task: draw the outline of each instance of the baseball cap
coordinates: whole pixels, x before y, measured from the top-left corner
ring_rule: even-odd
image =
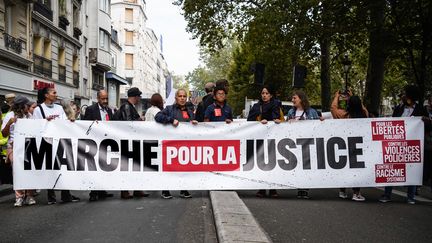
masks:
[[[31,102],[29,99],[24,96],[18,95],[20,96],[17,96],[14,100],[14,104],[30,105],[34,102]]]
[[[141,96],[142,92],[136,87],[133,87],[129,89],[127,93],[128,97],[130,97]]]

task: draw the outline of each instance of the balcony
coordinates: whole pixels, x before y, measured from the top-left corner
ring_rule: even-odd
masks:
[[[67,17],[62,15],[60,16],[59,17],[59,27],[64,30],[65,30],[65,32],[67,27],[70,23],[67,18]]]
[[[97,91],[105,89],[104,88],[104,86],[98,83],[93,83],[92,88],[93,90],[97,90]]]
[[[66,82],[66,67],[61,65],[58,66],[59,70],[59,81],[64,82]]]
[[[77,27],[74,27],[73,32],[74,30],[73,35],[73,37],[77,39],[78,41],[79,39],[79,38],[82,33],[81,29]]]
[[[9,50],[11,50],[17,53],[17,54],[21,54],[23,48],[22,48],[24,41],[23,41],[8,34],[4,33],[4,37],[5,47]]]
[[[75,85],[78,89],[79,87],[79,72],[75,71],[73,71],[73,81],[74,87]]]
[[[37,73],[44,75],[51,78],[52,76],[52,61],[40,56],[36,55],[34,55],[34,72]]]
[[[35,11],[39,13],[43,16],[51,21],[53,21],[53,11],[47,6],[39,2],[34,2],[33,8],[34,10]]]

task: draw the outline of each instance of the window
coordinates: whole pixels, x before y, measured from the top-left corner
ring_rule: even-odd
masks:
[[[52,77],[52,71],[51,50],[51,43],[49,39],[45,39],[41,37],[37,36],[34,36],[33,46],[34,58],[34,72],[42,74],[48,77]]]
[[[125,44],[127,45],[131,45],[135,44],[133,42],[133,31],[125,31]]]
[[[113,68],[116,68],[117,64],[117,56],[114,54],[112,54],[111,65]]]
[[[84,45],[85,61],[85,66],[88,67],[89,63],[88,51],[87,46],[87,39],[88,38],[84,37]]]
[[[51,9],[51,0],[38,0],[37,2],[45,6],[46,8]]]
[[[13,25],[13,7],[9,5],[10,6],[6,6],[5,11],[6,9],[5,14],[6,30],[5,32],[10,35],[12,35]]]
[[[99,9],[109,14],[110,14],[110,0],[99,0]]]
[[[126,63],[125,66],[126,69],[133,69],[133,54],[130,54],[126,53],[125,56]]]
[[[92,76],[93,80],[93,83],[92,88],[95,90],[99,90],[104,89],[104,85],[103,87],[104,81],[104,73],[96,70],[93,70]]]
[[[73,72],[73,84],[77,87],[79,87],[79,57],[76,55],[74,55],[73,58],[73,66],[72,64]]]
[[[100,48],[109,51],[110,49],[110,35],[104,30],[100,29],[99,34],[99,44]]]
[[[65,48],[59,48],[58,51],[58,69],[59,81],[67,82],[66,81],[66,70],[65,63],[66,59],[65,54]]]
[[[132,23],[133,21],[133,9],[129,8],[126,8],[125,11],[125,21],[128,22]]]

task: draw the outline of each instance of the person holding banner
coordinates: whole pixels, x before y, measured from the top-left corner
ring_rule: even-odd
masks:
[[[178,89],[175,94],[175,104],[167,106],[166,108],[156,114],[155,119],[156,122],[164,124],[171,124],[175,127],[178,127],[180,124],[180,122],[190,122],[195,125],[199,123],[195,120],[193,111],[190,107],[186,106],[187,98],[187,93],[185,89]],[[187,190],[183,190],[179,192],[181,198],[191,198],[192,196]],[[168,199],[172,198],[172,197],[169,191],[162,191],[162,198]]]
[[[404,89],[404,94],[402,97],[402,104],[396,107],[393,113],[392,117],[405,117],[418,116],[425,117],[427,116],[427,112],[423,106],[418,104],[419,96],[419,91],[417,87],[413,85],[407,85]],[[415,200],[416,186],[412,185],[413,186],[408,186],[407,195],[407,204],[415,204]],[[384,193],[378,201],[385,203],[391,201],[391,196],[393,187],[387,186]]]
[[[207,122],[215,122],[224,121],[228,124],[232,122],[233,119],[232,110],[230,106],[226,104],[226,92],[225,87],[221,86],[216,86],[213,92],[214,94],[214,103],[207,107],[207,108],[204,115],[204,121]]]
[[[278,125],[281,121],[281,106],[280,101],[273,97],[274,91],[268,86],[264,86],[261,90],[261,98],[257,103],[253,105],[247,117],[247,121],[259,121],[263,124],[267,124],[269,120],[270,121],[274,121]],[[275,189],[271,189],[269,192],[270,197],[278,199],[279,195]],[[266,196],[266,190],[260,189],[256,194],[256,196],[262,198]],[[282,120],[283,118],[283,112],[282,114]]]
[[[38,100],[43,102],[36,107],[33,114],[33,119],[45,119],[49,121],[59,119],[68,120],[63,108],[59,105],[53,103],[57,100],[57,91],[53,88],[48,88],[46,87],[38,91]],[[69,190],[61,190],[61,199],[63,203],[70,202],[76,202],[80,201],[80,198],[76,197],[71,194]],[[48,204],[51,205],[56,203],[56,196],[54,190],[47,190]]]
[[[87,107],[86,111],[82,119],[82,120],[97,121],[107,121],[112,120],[112,116],[113,116],[112,110],[108,107],[108,94],[106,90],[99,90],[97,93],[97,103]],[[114,195],[109,193],[105,191],[91,191],[89,194],[89,201],[96,201],[100,199],[104,199],[108,197],[112,197]]]
[[[196,110],[195,117],[198,122],[203,122],[204,120],[204,112],[206,111],[207,107],[211,105],[214,101],[213,94],[213,90],[215,86],[216,85],[212,82],[209,82],[205,84],[205,91],[207,94],[203,97],[201,102],[198,105]]]
[[[124,121],[140,121],[142,120],[135,107],[141,100],[141,96],[142,92],[136,87],[131,87],[127,93],[128,97],[127,101],[123,104],[121,106],[113,115],[113,120]],[[141,197],[147,197],[150,195],[142,191],[134,191],[132,195],[127,191],[121,191],[121,199],[130,199],[134,197],[140,198]]]
[[[310,104],[308,98],[304,92],[300,90],[298,90],[293,92],[292,98],[293,106],[288,112],[287,119],[288,121],[311,120],[322,119],[318,114],[316,110],[310,107]],[[297,194],[297,198],[302,199],[309,199],[308,190],[309,189],[298,189]]]
[[[28,119],[29,117],[28,110],[32,103],[26,97],[22,96],[17,96],[14,100],[12,105],[11,110],[6,116],[2,124],[1,128],[1,132],[4,137],[9,136],[7,146],[7,156],[6,161],[12,164],[13,162],[13,149],[14,133],[14,129],[15,123],[17,119]],[[20,207],[24,204],[31,205],[37,204],[33,196],[35,190],[15,190],[15,197],[16,199],[14,205],[16,207]]]
[[[370,115],[363,105],[361,100],[359,96],[353,96],[352,92],[348,90],[348,101],[346,110],[338,108],[339,97],[341,92],[337,91],[335,94],[333,101],[331,105],[331,112],[334,118],[337,119],[362,118],[366,118]],[[353,193],[352,200],[357,201],[365,201],[365,197],[360,194],[360,188],[353,188]],[[339,195],[340,198],[345,199],[348,197],[346,193],[346,188],[340,188]]]

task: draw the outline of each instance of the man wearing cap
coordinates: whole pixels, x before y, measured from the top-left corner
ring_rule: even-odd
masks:
[[[12,106],[14,100],[16,96],[14,93],[8,93],[10,94],[6,94],[5,97],[6,103],[10,106]]]
[[[117,110],[113,117],[115,120],[124,121],[137,121],[141,120],[141,118],[137,111],[135,107],[141,100],[141,96],[142,92],[136,87],[133,87],[128,90],[127,95],[128,95],[128,99],[126,103],[122,104],[118,111]],[[134,190],[133,195],[129,194],[129,191],[121,191],[121,198],[124,199],[129,199],[135,197],[146,197],[150,195],[141,191],[135,191]]]
[[[87,107],[86,111],[82,120],[99,121],[107,121],[112,120],[113,115],[112,111],[108,106],[108,95],[107,91],[103,90],[101,90],[97,92],[97,103]],[[99,199],[104,199],[107,197],[112,197],[113,195],[114,194],[110,194],[105,191],[91,191],[89,195],[89,201],[96,201]]]

